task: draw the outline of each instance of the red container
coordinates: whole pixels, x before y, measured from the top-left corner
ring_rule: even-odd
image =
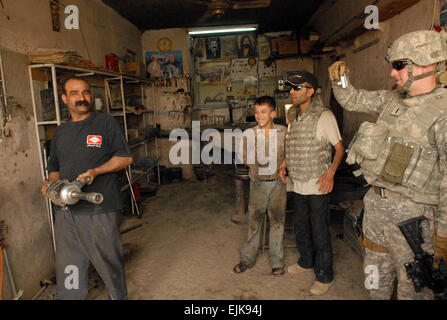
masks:
[[[105,56],[107,69],[111,70],[112,71],[119,71],[118,60],[117,56],[114,54],[110,54]]]
[[[140,189],[141,190],[139,185],[137,182],[133,187],[134,194],[136,199],[139,199],[141,195]]]

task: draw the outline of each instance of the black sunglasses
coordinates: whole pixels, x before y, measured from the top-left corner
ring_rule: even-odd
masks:
[[[290,89],[293,89],[294,91],[298,91],[305,87],[306,88],[313,88],[309,86],[299,85],[293,85],[289,83],[285,83],[284,88],[286,89],[284,90],[290,91]]]
[[[398,71],[404,69],[402,68],[406,68],[404,67],[409,64],[409,61],[403,60],[405,61],[396,61],[392,62],[392,68]]]

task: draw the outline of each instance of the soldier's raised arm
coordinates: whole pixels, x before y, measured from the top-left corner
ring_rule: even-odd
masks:
[[[339,104],[345,109],[351,111],[362,112],[376,114],[380,114],[386,101],[388,101],[393,92],[386,90],[370,91],[354,88],[350,82],[349,77],[349,70],[345,61],[336,61],[328,68],[329,76],[331,80],[334,94]]]

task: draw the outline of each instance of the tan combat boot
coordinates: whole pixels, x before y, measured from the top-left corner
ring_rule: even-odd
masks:
[[[303,272],[309,271],[313,271],[313,268],[303,268],[296,263],[296,264],[289,266],[288,269],[287,269],[290,274],[299,274]]]
[[[333,281],[329,283],[322,283],[318,281],[315,281],[310,290],[311,294],[316,295],[322,295],[326,293],[334,282],[335,281]]]

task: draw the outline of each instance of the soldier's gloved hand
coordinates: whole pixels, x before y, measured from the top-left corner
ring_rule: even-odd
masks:
[[[336,61],[328,68],[329,76],[332,82],[333,81],[340,81],[340,77],[346,74],[347,76],[349,73],[349,69],[345,61]]]
[[[436,235],[433,242],[434,255],[434,259],[433,268],[436,270],[438,270],[442,259],[447,265],[447,238]]]

